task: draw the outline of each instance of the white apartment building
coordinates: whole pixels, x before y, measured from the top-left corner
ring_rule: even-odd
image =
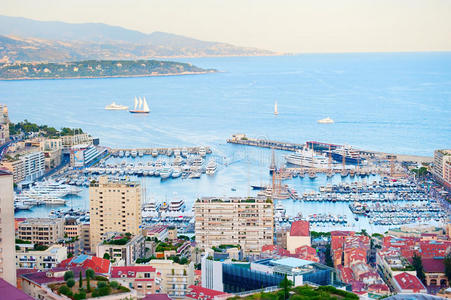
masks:
[[[50,269],[55,267],[62,261],[67,258],[67,248],[60,245],[54,245],[43,251],[29,250],[24,249],[17,251],[15,260],[17,268],[29,268],[41,270],[45,270]]]
[[[36,151],[25,155],[21,158],[23,160],[24,164],[24,168],[25,180],[28,181],[33,181],[37,179],[45,174],[45,157],[44,153],[40,151]]]
[[[194,205],[195,209],[195,232],[197,245],[203,249],[226,244],[240,245],[245,252],[251,252],[256,253],[260,252],[263,245],[273,245],[274,227],[274,208],[272,200],[263,197],[251,198],[246,198],[232,197],[227,199],[213,198],[206,198],[198,199]]]

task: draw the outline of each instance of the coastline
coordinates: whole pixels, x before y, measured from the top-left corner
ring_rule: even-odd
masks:
[[[0,81],[4,81],[27,80],[43,80],[50,79],[48,80],[69,79],[92,79],[115,78],[126,78],[145,77],[149,77],[172,76],[195,75],[200,75],[214,73],[221,73],[217,70],[207,70],[200,72],[186,72],[176,73],[156,74],[152,74],[130,75],[131,74],[123,75],[116,75],[94,76],[80,76],[58,77],[55,76],[51,77],[28,77],[6,78],[0,78]]]

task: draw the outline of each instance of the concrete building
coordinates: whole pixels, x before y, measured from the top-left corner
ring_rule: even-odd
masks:
[[[81,226],[81,236],[83,248],[84,253],[91,253],[91,250],[90,245],[91,247],[90,240],[90,224],[88,223],[82,223]]]
[[[5,170],[0,169],[0,278],[2,278],[12,285],[16,285],[15,250],[15,232],[14,207],[13,184],[13,175]]]
[[[75,146],[71,149],[70,154],[70,158],[71,166],[76,167],[83,167],[88,165],[95,161],[98,158],[107,150],[102,148],[100,152],[97,147],[91,145],[85,144],[86,145],[81,145]]]
[[[89,134],[85,133],[80,133],[82,134],[78,134],[72,135],[62,136],[62,143],[65,148],[70,148],[74,146],[74,145],[85,144],[91,144],[93,139],[92,138]]]
[[[111,276],[112,280],[118,281],[121,285],[125,286],[129,286],[136,290],[139,297],[143,297],[148,294],[153,294],[160,293],[160,285],[161,279],[154,267],[146,265],[138,265],[134,266],[124,266],[112,267],[111,272]]]
[[[152,226],[147,226],[143,228],[143,236],[152,240],[159,239],[157,240],[164,241],[168,236],[168,225],[150,225]]]
[[[96,252],[96,257],[104,257],[105,254],[108,254],[109,258],[116,262],[123,261],[126,266],[130,266],[139,258],[144,258],[146,254],[145,239],[141,234],[135,236],[130,238],[125,244],[118,244],[117,241],[127,238],[125,236],[117,235],[112,236],[110,239],[107,239],[97,245]]]
[[[95,251],[99,243],[104,239],[104,235],[109,232],[130,233],[134,236],[140,234],[141,228],[141,187],[139,183],[130,181],[108,181],[108,177],[99,177],[99,181],[91,184],[89,189],[90,199],[90,239],[91,251]]]
[[[0,104],[0,145],[4,144],[9,141],[9,135],[10,137],[9,130],[9,124],[8,109],[6,105],[4,104]]]
[[[28,218],[24,221],[18,225],[18,231],[17,235],[19,239],[33,243],[33,244],[52,245],[64,237],[64,219],[38,218]]]
[[[16,256],[16,266],[18,269],[27,268],[32,269],[45,270],[50,269],[55,267],[67,257],[67,248],[59,245],[54,245],[49,248],[45,250],[41,251],[33,250],[21,250],[17,251]]]
[[[167,260],[155,259],[156,260],[151,260],[148,264],[156,269],[160,274],[161,281],[160,285],[160,289],[161,293],[166,293],[170,297],[174,299],[184,299],[185,295],[189,292],[189,286],[193,284],[194,280],[194,264],[192,263],[182,265],[182,264],[175,263],[171,260]]]
[[[25,155],[20,159],[22,159],[24,163],[24,167],[25,179],[27,181],[34,181],[45,174],[45,157],[44,153],[40,151],[36,151]]]
[[[274,233],[274,209],[273,202],[265,198],[244,198],[232,197],[227,199],[213,198],[206,198],[198,199],[195,204],[195,228],[196,242],[198,247],[203,249],[224,244],[233,245],[240,245],[245,252],[250,252],[259,253],[264,245],[272,245]]]
[[[307,245],[307,246],[311,246],[311,243],[309,227],[309,221],[298,220],[300,221],[295,221],[291,224],[291,228],[287,235],[287,250],[291,253],[295,253],[297,248]]]
[[[451,186],[451,149],[444,149],[442,150],[438,150],[434,151],[434,159],[433,168],[432,172],[436,179],[442,183],[449,189]]]
[[[7,169],[12,173],[13,177],[13,183],[17,183],[24,180],[25,178],[25,167],[24,162],[22,159],[16,158],[12,158],[10,159],[6,159],[2,160],[1,165],[3,167]]]
[[[40,148],[41,146],[41,150],[44,154],[45,158],[45,168],[47,169],[51,169],[56,167],[60,165],[62,160],[62,153],[63,147],[61,138],[56,138],[54,139],[44,139],[41,143]]]

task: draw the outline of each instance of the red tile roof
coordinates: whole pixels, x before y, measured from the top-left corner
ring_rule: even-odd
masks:
[[[111,273],[111,277],[114,278],[119,278],[123,276],[121,275],[126,275],[127,278],[136,278],[137,273],[142,272],[147,272],[152,273],[157,272],[155,268],[151,266],[144,265],[142,266],[128,266],[116,267],[112,267]]]
[[[141,300],[171,300],[171,298],[166,294],[148,294]]]
[[[206,288],[205,288],[198,286],[191,285],[190,287],[189,285],[190,292],[186,294],[186,297],[194,299],[212,299],[216,296],[226,296],[230,294],[223,292]]]
[[[309,227],[309,221],[299,220],[294,222],[291,225],[290,236],[310,236]]]
[[[408,273],[404,272],[394,276],[394,278],[402,290],[411,290],[418,291],[426,288],[424,286],[421,282],[417,277]]]
[[[94,256],[81,255],[81,256],[69,258],[61,262],[58,266],[63,268],[72,267],[80,267],[84,269],[88,269],[89,268],[93,269],[97,273],[106,274],[110,272],[110,261],[106,259],[101,258]]]
[[[444,259],[443,259],[423,258],[422,261],[423,267],[425,272],[428,273],[444,273],[445,271]]]

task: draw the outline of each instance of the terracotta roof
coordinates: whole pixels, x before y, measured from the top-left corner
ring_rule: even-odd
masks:
[[[0,295],[4,295],[0,297],[1,299],[5,299],[24,300],[33,300],[33,298],[17,288],[6,281],[4,279],[0,278]],[[5,297],[6,295],[6,298],[2,298]]]
[[[423,258],[422,261],[423,267],[425,272],[428,273],[444,273],[445,271],[444,259],[443,259]]]
[[[421,282],[417,277],[408,273],[404,272],[394,276],[395,279],[398,284],[401,288],[403,290],[420,290],[425,289],[424,285]]]
[[[225,296],[230,294],[223,292],[206,288],[205,288],[198,286],[191,285],[189,288],[191,291],[186,294],[186,297],[194,299],[212,299],[216,296]]]
[[[20,269],[16,269],[16,276],[19,277],[22,275],[26,274],[35,273],[39,271],[40,270],[35,269],[24,268]]]
[[[112,267],[111,273],[111,277],[114,278],[119,278],[123,276],[124,275],[128,278],[136,278],[137,273],[142,272],[149,272],[153,273],[157,271],[154,267],[146,265],[142,265],[144,266],[128,266],[116,267]]]
[[[291,225],[290,236],[310,236],[309,227],[309,221],[299,220],[294,222]]]
[[[101,273],[106,274],[110,272],[110,261],[106,259],[101,258],[94,256],[83,255],[79,255],[79,256],[66,259],[61,262],[58,266],[63,268],[72,267],[76,266],[85,269],[91,268],[97,273]]]

